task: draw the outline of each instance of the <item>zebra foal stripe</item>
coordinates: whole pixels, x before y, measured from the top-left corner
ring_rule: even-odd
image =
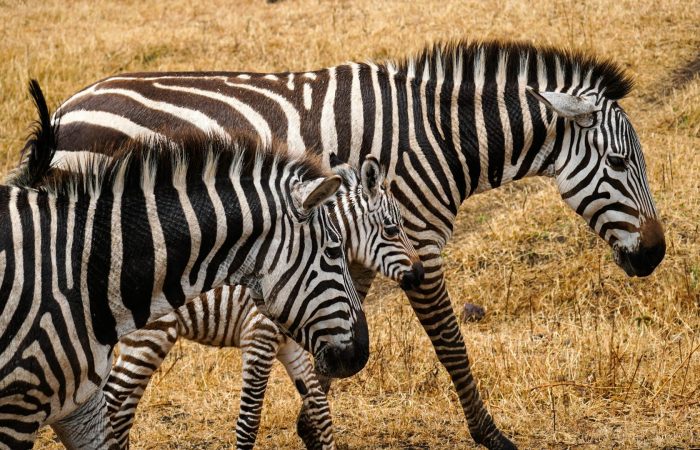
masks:
[[[346,376],[359,370],[367,360],[368,346],[366,322],[347,267],[340,237],[322,204],[340,188],[341,177],[321,168],[313,158],[297,157],[247,138],[221,139],[195,134],[183,137],[176,146],[159,139],[123,145],[111,161],[96,157],[74,170],[47,172],[56,142],[45,101],[35,81],[30,86],[41,119],[29,144],[26,164],[11,177],[17,182],[38,183],[40,188],[0,186],[0,256],[3,261],[0,286],[0,448],[31,448],[41,425],[52,425],[67,446],[74,448],[116,447],[106,416],[106,405],[101,387],[110,373],[112,349],[119,337],[162,316],[212,288],[231,283],[245,284],[254,300],[277,325],[314,354],[319,372]],[[75,427],[88,425],[89,433],[69,433]]]
[[[160,133],[169,137],[182,129],[211,130],[215,124],[228,132],[245,130],[267,139],[284,139],[296,152],[314,148],[327,160],[332,153],[355,166],[370,153],[387,169],[387,180],[402,209],[406,230],[419,252],[426,271],[424,284],[406,294],[455,386],[473,438],[491,449],[515,447],[497,428],[479,396],[444,277],[441,250],[449,239],[460,204],[470,196],[528,176],[554,177],[562,199],[611,247],[615,261],[629,276],[648,276],[665,256],[665,239],[646,177],[646,169],[639,139],[620,102],[632,89],[631,79],[618,64],[583,53],[514,42],[455,42],[428,47],[417,56],[380,64],[351,63],[312,72],[267,74],[231,72],[141,73],[119,75],[96,82],[65,101],[55,116],[71,122],[60,131],[59,146],[63,151],[88,150],[103,138],[121,140],[133,135]],[[372,281],[372,272],[352,270],[363,292]],[[120,122],[102,120],[102,113],[118,117]]]

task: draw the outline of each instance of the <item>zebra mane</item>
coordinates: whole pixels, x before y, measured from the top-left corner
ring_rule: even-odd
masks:
[[[558,76],[564,79],[564,90],[573,85],[581,85],[590,74],[590,84],[611,100],[618,100],[628,95],[634,85],[633,79],[621,66],[611,60],[598,57],[581,51],[548,46],[537,46],[524,42],[456,40],[436,43],[424,49],[415,56],[406,58],[399,61],[386,63],[383,67],[390,72],[401,71],[409,76],[424,77],[426,71],[430,79],[444,78],[448,79],[455,75],[455,71],[461,71],[462,79],[474,78],[475,67],[485,73],[496,72],[500,60],[507,58],[506,79],[515,79],[524,75],[528,84],[536,84],[538,80],[538,61],[543,63],[548,89],[556,88]]]
[[[40,190],[49,194],[75,196],[81,194],[96,196],[99,192],[113,189],[118,182],[124,191],[139,190],[164,182],[169,185],[174,183],[186,186],[201,182],[202,178],[237,176],[244,178],[258,172],[268,175],[275,167],[279,171],[296,171],[303,180],[332,176],[331,172],[324,168],[319,157],[305,152],[299,155],[290,153],[283,143],[266,143],[251,135],[240,134],[230,138],[226,136],[195,132],[183,134],[171,140],[155,138],[142,140],[135,139],[111,148],[99,148],[103,153],[106,149],[111,158],[96,152],[91,152],[83,160],[69,161],[66,167],[53,170],[45,176]]]

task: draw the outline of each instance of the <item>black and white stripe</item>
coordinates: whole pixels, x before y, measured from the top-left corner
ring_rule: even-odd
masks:
[[[37,84],[32,85],[41,120],[35,136],[29,143],[29,162],[12,177],[17,182],[42,184],[40,188],[0,186],[0,303],[0,448],[31,448],[39,428],[50,423],[70,448],[101,448],[115,445],[106,418],[106,407],[101,388],[110,373],[112,348],[122,336],[166,314],[212,288],[231,283],[243,284],[275,323],[315,354],[317,371],[346,376],[362,368],[368,357],[367,330],[359,299],[350,278],[340,237],[322,204],[338,190],[342,179],[307,157],[296,157],[247,138],[221,139],[191,134],[174,145],[161,140],[123,145],[111,161],[95,157],[73,171],[53,171],[46,175],[55,140],[44,100]],[[90,432],[70,433],[76,426]]]
[[[116,438],[122,448],[128,448],[128,436],[138,403],[151,377],[180,336],[206,345],[241,348],[243,355],[241,402],[236,430],[237,438],[236,445],[238,449],[254,448],[267,381],[275,358],[282,362],[301,396],[308,418],[304,440],[308,448],[334,449],[331,417],[326,397],[313,371],[308,357],[299,345],[282,334],[272,322],[259,313],[244,288],[223,287],[203,295],[172,313],[126,336],[120,341],[118,357],[105,388],[111,421]],[[344,181],[333,202],[325,204],[333,220],[338,223],[348,261],[379,272],[399,282],[408,289],[420,283],[422,269],[416,253],[402,228],[398,205],[383,185],[383,176],[375,159],[369,158],[362,164],[361,175],[347,164],[339,164],[333,167]]]
[[[499,431],[480,400],[444,280],[441,250],[449,238],[460,203],[470,196],[527,176],[541,175],[555,177],[562,197],[612,247],[616,262],[630,275],[648,276],[665,256],[665,242],[646,178],[644,161],[637,135],[618,101],[632,89],[630,79],[617,64],[580,53],[516,43],[488,42],[460,42],[428,48],[418,56],[393,64],[351,63],[312,72],[266,74],[226,72],[124,74],[99,81],[66,100],[57,114],[65,125],[58,140],[62,150],[90,150],[100,140],[157,134],[172,137],[177,130],[193,128],[209,132],[248,131],[264,139],[281,138],[294,150],[316,149],[326,158],[333,153],[355,166],[371,153],[386,168],[391,190],[401,205],[407,232],[419,251],[426,270],[425,283],[407,294],[440,359],[452,377],[474,439],[492,448],[509,448],[513,445]],[[362,272],[362,286],[371,284],[372,273]]]

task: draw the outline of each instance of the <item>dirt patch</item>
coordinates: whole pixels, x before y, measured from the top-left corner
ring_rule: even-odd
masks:
[[[649,91],[649,101],[658,102],[669,96],[673,93],[683,89],[693,82],[696,78],[700,76],[700,49],[686,63],[680,66],[675,69],[657,85],[657,89],[653,89]]]

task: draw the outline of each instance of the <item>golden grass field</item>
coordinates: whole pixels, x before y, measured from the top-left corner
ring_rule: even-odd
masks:
[[[630,279],[612,262],[609,249],[558,197],[552,181],[530,179],[469,199],[463,206],[452,241],[445,250],[450,290],[457,311],[468,301],[486,306],[485,320],[461,325],[480,389],[499,426],[523,448],[700,448],[700,78],[700,8],[693,0],[587,1],[439,1],[409,2],[288,0],[269,5],[262,0],[113,2],[0,0],[0,152],[5,170],[15,164],[34,112],[25,87],[30,76],[39,79],[52,106],[92,81],[125,70],[305,70],[356,59],[379,60],[411,54],[431,41],[454,38],[513,38],[585,49],[620,61],[638,80],[637,90],[623,104],[636,127],[645,150],[651,184],[667,233],[668,256],[654,274],[647,279]],[[401,291],[384,282],[376,284],[366,304],[372,342],[370,363],[358,376],[334,384],[331,397],[336,439],[341,449],[435,449],[474,448],[453,388]],[[237,349],[217,350],[181,341],[166,361],[144,397],[132,436],[133,448],[217,449],[233,447],[240,381],[240,358]],[[300,448],[294,425],[300,399],[278,364],[270,381],[258,443],[259,449]],[[50,429],[44,430],[36,448],[59,448]]]

